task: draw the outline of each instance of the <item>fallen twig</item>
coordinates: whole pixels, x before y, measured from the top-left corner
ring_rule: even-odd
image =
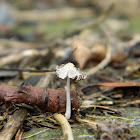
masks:
[[[81,123],[83,123],[87,125],[92,128],[92,129],[97,130],[97,125],[101,124],[99,123],[101,122],[96,122],[91,120],[83,119],[82,119],[78,117],[76,117],[77,118],[75,119]]]
[[[79,108],[82,110],[93,109],[91,110],[95,109],[106,110],[114,113],[115,114],[121,114],[121,111],[119,109],[115,109],[111,107],[104,106],[90,105],[83,105]]]
[[[7,39],[0,39],[0,48],[6,48],[7,46],[10,47],[14,47],[15,48],[16,47],[18,49],[22,49],[23,47],[23,49],[27,48],[25,49],[33,48],[37,46],[35,43],[29,43],[15,40]]]
[[[26,137],[22,137],[21,139],[25,139],[30,138],[34,136],[44,132],[48,130],[48,129],[48,128],[41,131],[38,132]]]
[[[130,101],[125,103],[119,106],[124,107],[131,106],[134,105],[132,106],[136,105],[135,106],[140,104],[140,100],[138,99],[139,100]]]
[[[68,124],[68,120],[61,114],[56,113],[55,112],[54,117],[60,124],[62,128],[64,137],[64,140],[73,140],[74,139],[73,136],[72,130],[69,123]]]
[[[16,140],[21,140],[22,135],[23,133],[23,129],[21,128],[19,128],[16,134],[15,139]]]
[[[112,56],[111,52],[111,48],[109,36],[108,32],[103,28],[101,26],[101,29],[104,33],[106,37],[106,41],[108,41],[106,43],[107,49],[105,58],[95,67],[90,69],[89,71],[88,69],[87,75],[89,76],[94,74],[105,67],[110,63],[111,59],[111,54]]]
[[[20,87],[5,85],[7,84],[0,84],[0,102],[6,102],[4,103],[11,102],[17,104],[22,103],[29,104],[33,106],[37,106],[43,111],[55,113],[53,112],[59,112],[64,113],[65,111],[66,97],[65,90],[63,89],[57,89],[43,88],[31,86],[32,85],[26,86],[24,85],[19,88]],[[76,92],[71,90],[71,96],[72,108],[76,111],[79,107],[79,103],[78,99],[77,94]]]
[[[17,131],[20,126],[21,126],[24,121],[25,117],[26,119],[27,114],[27,110],[25,109],[22,109],[15,111],[13,115],[9,117],[9,119],[6,125],[0,134],[0,140],[11,140]]]
[[[22,59],[26,57],[32,57],[39,56],[43,56],[47,55],[48,51],[48,50],[39,51],[35,49],[29,49],[22,51],[22,52],[9,55],[1,58],[1,60],[0,67],[1,67],[7,64],[18,62]]]

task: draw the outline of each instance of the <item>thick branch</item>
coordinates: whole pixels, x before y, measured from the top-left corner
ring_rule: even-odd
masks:
[[[20,88],[15,86],[11,86],[4,84],[0,84],[0,102],[6,102],[4,103],[11,102],[16,104],[17,103],[25,103],[30,105],[37,106],[42,110],[45,112],[50,112],[54,113],[55,112],[59,112],[63,113],[65,112],[66,104],[66,94],[64,89],[56,89],[44,88],[44,89],[39,87],[35,87],[28,85],[30,86],[24,86],[24,85],[21,87]],[[79,107],[79,101],[76,92],[72,90],[71,93],[71,100],[72,110],[77,110]]]

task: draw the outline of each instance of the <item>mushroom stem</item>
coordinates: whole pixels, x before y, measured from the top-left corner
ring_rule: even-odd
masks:
[[[71,78],[67,77],[66,91],[66,111],[65,115],[66,119],[70,119],[71,115],[71,104],[70,91],[70,79]]]

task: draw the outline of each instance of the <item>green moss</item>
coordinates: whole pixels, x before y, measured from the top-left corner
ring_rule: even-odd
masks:
[[[58,134],[59,133],[62,133],[62,130],[61,129],[57,129]]]

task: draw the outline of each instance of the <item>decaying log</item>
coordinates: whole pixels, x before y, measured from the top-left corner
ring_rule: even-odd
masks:
[[[5,85],[7,84],[0,84],[0,102],[4,102],[7,103],[11,102],[17,104],[23,103],[28,104],[34,106],[38,106],[42,111],[46,112],[50,112],[54,113],[55,112],[64,113],[66,108],[66,97],[65,90],[63,89],[55,89],[45,88],[35,87],[30,85],[26,86],[24,85],[20,87]],[[76,110],[79,108],[80,102],[78,98],[77,93],[73,90],[71,90],[71,96],[72,110]]]
[[[0,140],[11,140],[12,138],[15,134],[18,129],[22,124],[23,123],[25,118],[26,118],[27,114],[27,110],[25,109],[20,109],[16,111],[15,111],[13,115],[8,117],[10,118],[9,119],[6,125],[0,134]]]

